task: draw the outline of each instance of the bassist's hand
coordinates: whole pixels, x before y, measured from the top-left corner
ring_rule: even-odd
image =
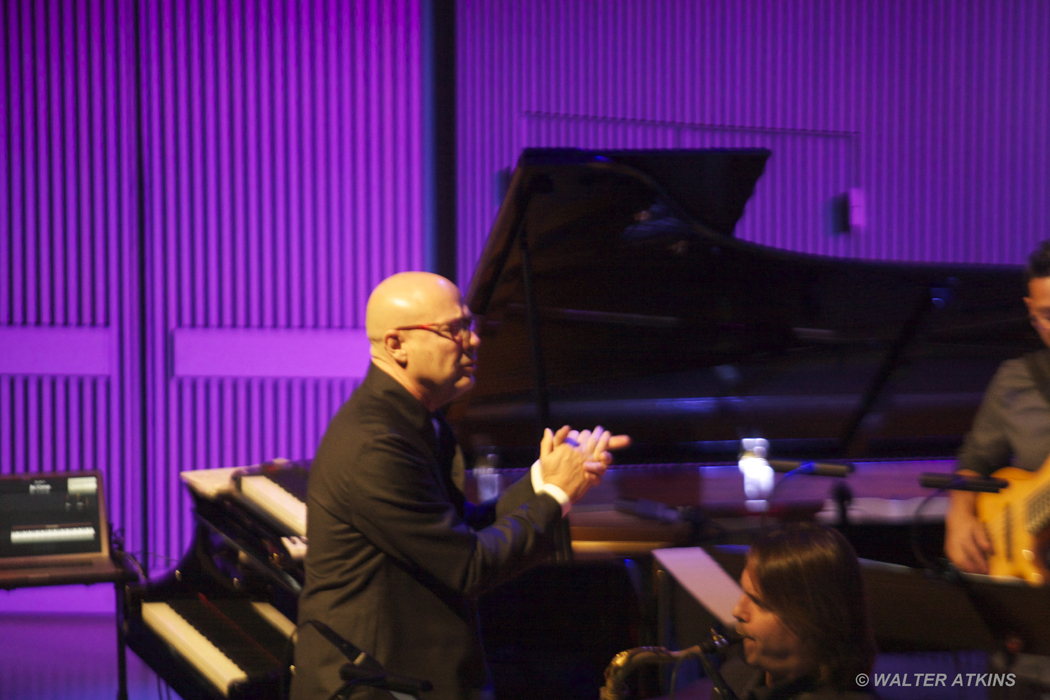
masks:
[[[976,517],[976,494],[969,492],[953,491],[950,496],[950,506],[945,521],[945,554],[957,568],[964,572],[984,574],[988,573],[988,564],[987,559],[993,550],[983,523]]]

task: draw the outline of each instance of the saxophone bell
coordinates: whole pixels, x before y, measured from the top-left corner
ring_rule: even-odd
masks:
[[[679,651],[670,651],[664,647],[646,646],[619,652],[605,669],[605,683],[600,693],[600,700],[624,700],[626,690],[624,682],[634,671],[643,666],[662,664],[693,657],[698,658],[705,671],[724,700],[737,700],[735,696],[725,683],[718,672],[706,657],[710,655],[723,655],[731,645],[741,638],[733,632],[722,634],[712,628],[707,637],[701,643]]]

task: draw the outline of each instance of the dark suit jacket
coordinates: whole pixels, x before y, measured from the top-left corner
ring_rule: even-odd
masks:
[[[443,418],[440,444],[429,413],[422,404],[386,373],[373,365],[362,383],[331,421],[312,464],[308,492],[306,579],[299,603],[299,623],[316,618],[328,625],[348,641],[375,657],[389,672],[430,680],[436,688],[424,698],[446,699],[473,697],[489,683],[478,632],[475,596],[541,561],[553,551],[553,533],[562,513],[559,504],[548,494],[535,495],[528,476],[510,487],[496,503],[469,505],[452,477],[457,445]],[[346,659],[309,626],[299,631],[292,689],[293,700],[327,700],[340,685],[337,669]]]

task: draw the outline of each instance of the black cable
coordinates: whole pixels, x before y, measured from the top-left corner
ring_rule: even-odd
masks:
[[[359,679],[346,682],[331,695],[327,700],[345,700],[349,695],[349,691],[351,691],[355,685],[359,684]]]
[[[290,696],[290,684],[291,668],[294,663],[294,651],[300,625],[296,627],[288,638],[282,653],[282,665],[280,677],[280,685],[279,696],[280,700],[287,700]]]
[[[777,491],[784,483],[801,473],[807,473],[802,470],[808,465],[804,464],[784,474],[783,478],[776,482],[765,499],[766,503],[766,508],[762,513],[760,519],[760,531],[764,531],[767,527],[766,522],[767,516],[772,504]]]
[[[327,700],[339,700],[339,698],[344,697],[343,694],[353,684],[348,682],[336,690]]]
[[[121,550],[117,550],[121,556],[133,565],[139,576],[140,582],[145,583],[148,579],[146,574],[143,568],[136,558],[130,553]]]
[[[144,583],[147,581],[147,576],[139,561],[135,558],[133,554],[124,550],[124,534],[122,528],[116,528],[111,530],[110,539],[111,552],[115,552],[132,564],[134,568],[138,573],[140,581]]]
[[[158,700],[164,700],[166,694],[167,700],[170,700],[170,687],[165,681],[164,683],[158,673],[156,676]]]
[[[673,667],[670,682],[670,687],[668,696],[668,700],[674,700],[677,683],[677,678],[680,666],[684,660],[689,657],[683,656],[677,659]]]
[[[728,685],[724,679],[705,654],[699,653],[696,657],[700,663],[705,673],[712,682],[712,698],[719,698],[719,700],[739,700],[738,697]]]
[[[926,507],[935,497],[939,496],[945,492],[948,488],[941,488],[925,498],[922,502],[916,509],[912,520],[910,536],[913,554],[922,568],[938,576],[943,576],[945,570],[945,566],[940,566],[926,557],[922,550],[920,539],[921,514]]]

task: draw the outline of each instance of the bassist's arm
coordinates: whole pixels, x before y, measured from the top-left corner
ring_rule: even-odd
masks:
[[[956,467],[957,474],[987,476],[1011,463],[1012,450],[1005,419],[1009,414],[1009,405],[1004,396],[1017,381],[1017,361],[1009,361],[1000,366],[986,391],[971,428],[959,452]],[[945,554],[959,570],[971,573],[988,573],[987,559],[992,550],[985,527],[977,518],[977,493],[956,490],[949,493],[950,505],[945,521]]]
[[[956,490],[949,493],[950,505],[945,521],[945,554],[959,570],[971,573],[988,573],[987,557],[992,550],[984,525],[978,520],[976,512],[977,493]],[[975,471],[963,470],[959,474],[977,475]]]

